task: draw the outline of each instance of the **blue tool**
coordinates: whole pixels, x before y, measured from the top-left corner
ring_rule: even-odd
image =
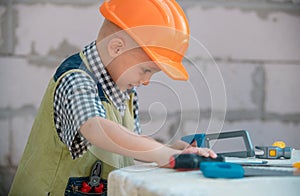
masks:
[[[204,162],[200,163],[200,169],[205,177],[212,178],[242,178],[244,175],[244,170],[242,166],[238,164],[233,163],[219,162]]]
[[[193,135],[188,135],[181,138],[181,140],[186,142],[190,144],[191,144],[195,141],[196,141],[197,147],[206,147],[205,141],[206,135],[207,134],[191,134]]]
[[[239,164],[234,163],[220,162],[204,162],[200,163],[200,169],[205,177],[212,178],[240,178],[244,177],[263,176],[299,176],[300,174],[298,170],[282,170],[267,168],[259,166],[260,167],[250,166],[243,166]]]

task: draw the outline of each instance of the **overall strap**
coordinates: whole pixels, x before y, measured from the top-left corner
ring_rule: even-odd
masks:
[[[104,94],[104,93],[101,85],[94,75],[91,72],[84,63],[79,54],[80,53],[78,53],[69,57],[65,60],[62,63],[57,69],[53,77],[54,81],[56,82],[62,75],[68,71],[73,70],[79,69],[84,71],[94,80],[97,85],[98,91],[98,96],[100,97],[101,101],[104,101],[109,102]]]

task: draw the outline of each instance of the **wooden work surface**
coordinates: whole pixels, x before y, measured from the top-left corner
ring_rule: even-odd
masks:
[[[205,178],[200,171],[188,171],[180,172],[170,169],[159,168],[154,164],[140,164],[111,172],[108,181],[108,196],[120,196],[124,195],[133,196],[141,195],[140,196],[188,196],[229,195],[258,196],[256,195],[269,196],[300,196],[300,176],[272,177],[247,177],[239,179],[217,179]],[[292,160],[278,160],[270,161],[272,164],[297,162],[300,161],[300,150],[294,150],[292,154]]]

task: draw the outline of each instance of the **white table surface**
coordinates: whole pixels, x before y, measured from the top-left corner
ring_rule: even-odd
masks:
[[[254,196],[258,195],[271,196],[300,196],[300,176],[272,177],[247,177],[239,179],[217,179],[205,178],[199,170],[179,172],[171,169],[159,168],[154,164],[150,164],[148,163],[124,168],[111,172],[108,181],[108,196],[120,196],[124,195],[133,196],[154,196],[190,196],[194,195],[198,196],[219,195],[227,195]],[[300,150],[294,150],[292,154],[292,160],[277,160],[269,161],[269,163],[290,163],[300,161]]]

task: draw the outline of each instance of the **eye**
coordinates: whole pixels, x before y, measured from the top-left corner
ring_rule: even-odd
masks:
[[[146,74],[147,73],[152,73],[152,70],[147,68],[142,68],[142,72]]]
[[[153,72],[149,69],[144,69],[144,73],[150,73]]]

